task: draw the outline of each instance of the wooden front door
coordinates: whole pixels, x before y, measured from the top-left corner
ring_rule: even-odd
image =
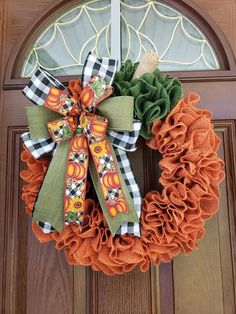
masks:
[[[55,251],[53,243],[42,245],[37,241],[31,230],[31,219],[25,214],[20,196],[21,182],[19,178],[21,142],[20,135],[26,128],[26,120],[23,107],[29,104],[21,94],[21,90],[27,80],[18,78],[18,61],[16,51],[23,55],[24,47],[16,43],[20,35],[28,34],[28,26],[32,27],[30,37],[34,37],[34,25],[40,21],[43,27],[51,13],[73,1],[29,0],[0,0],[0,19],[1,23],[0,36],[0,76],[1,82],[0,107],[1,111],[0,120],[1,129],[0,146],[1,155],[0,218],[1,223],[0,234],[0,312],[6,314],[53,314],[83,314],[87,313],[108,314],[155,314],[236,314],[235,290],[236,268],[235,248],[236,242],[235,218],[236,208],[236,144],[235,140],[236,112],[236,4],[235,0],[212,1],[208,0],[180,1],[165,1],[174,5],[181,5],[202,24],[205,31],[211,25],[215,26],[208,31],[222,57],[223,70],[214,72],[177,73],[182,79],[185,93],[191,90],[201,94],[201,106],[211,110],[213,114],[215,128],[222,141],[219,153],[220,157],[225,160],[226,179],[221,186],[221,199],[219,213],[206,225],[206,235],[200,243],[199,248],[187,257],[182,255],[175,258],[172,263],[164,264],[157,268],[153,267],[145,273],[135,270],[125,275],[110,277],[83,267],[73,267],[68,265],[63,252]],[[138,151],[131,158],[132,165],[143,194],[154,187],[149,173],[159,176],[157,159],[145,147],[141,140]],[[64,76],[63,81],[69,81]],[[229,42],[233,50],[229,49]]]

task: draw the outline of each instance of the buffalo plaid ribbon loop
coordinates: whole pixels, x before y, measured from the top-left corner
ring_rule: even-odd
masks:
[[[100,59],[95,56],[90,52],[88,53],[83,69],[81,78],[82,80],[83,87],[86,85],[93,76],[98,76],[103,79],[110,85],[112,84],[118,65],[118,61],[113,59],[107,58],[100,58]]]
[[[56,87],[61,90],[65,92],[67,92],[67,88],[62,84],[57,79],[44,69],[40,67],[39,67],[34,74],[31,79],[27,86],[23,89],[22,93],[30,100],[35,104],[38,105],[43,106],[46,98],[48,94],[51,87]]]

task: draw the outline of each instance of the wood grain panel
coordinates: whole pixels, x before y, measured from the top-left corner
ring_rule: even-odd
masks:
[[[235,15],[236,9],[236,1],[234,0],[213,0],[215,1],[207,0],[191,0],[196,4],[202,9],[211,17],[222,30],[225,34],[234,52],[234,55],[236,55],[236,13]]]
[[[4,284],[3,277],[5,262],[4,264],[5,237],[4,233],[5,229],[4,227],[5,217],[4,210],[3,206],[5,205],[5,182],[2,180],[0,180],[0,202],[1,206],[0,211],[0,223],[2,227],[0,229],[0,282],[2,283],[0,286],[0,313],[4,311],[3,304]],[[5,64],[6,58],[5,50],[5,46],[7,31],[5,15],[7,12],[5,8],[5,1],[0,1],[0,65],[1,63],[0,72],[0,112],[3,113],[3,94],[2,90],[3,82],[3,78],[4,74],[2,65]],[[4,130],[1,120],[0,121],[0,150],[1,154],[0,163],[0,170],[1,176],[5,175],[5,155],[2,149],[3,137],[7,130]],[[7,57],[8,59],[8,54]]]
[[[152,266],[151,269],[151,283],[152,301],[152,314],[161,314],[161,296],[160,277],[160,269],[161,268]]]
[[[228,226],[230,234],[230,242],[222,241],[221,246],[222,248],[226,247],[230,244],[231,248],[232,268],[233,276],[224,277],[223,284],[228,281],[233,283],[234,288],[234,298],[230,300],[227,297],[231,295],[229,291],[230,287],[229,285],[223,285],[224,292],[225,306],[228,304],[233,304],[236,309],[236,290],[235,286],[236,280],[236,220],[236,152],[236,144],[235,140],[236,136],[236,120],[231,120],[226,123],[223,121],[219,121],[215,122],[215,126],[217,129],[221,138],[223,144],[220,149],[221,156],[224,156],[226,176],[226,190],[223,190],[222,195],[222,209],[219,214],[223,213],[225,210],[229,209],[228,213],[229,217],[229,222]],[[225,267],[229,262],[222,256],[221,258],[222,262]]]
[[[118,314],[122,313],[131,314],[146,314],[153,313],[152,310],[151,289],[150,282],[150,272],[145,273],[141,273],[137,269],[132,272],[121,276],[108,277],[100,273],[96,274],[99,285],[97,285],[97,291],[95,292],[97,296],[97,306],[95,305],[93,314],[97,313],[102,314]]]
[[[236,186],[235,182],[236,174],[236,155],[235,153],[236,149],[235,140],[236,136],[235,121],[218,121],[214,123],[218,135],[220,136],[222,145],[220,146],[219,155],[224,159],[226,164],[225,168],[226,174],[226,179],[221,186],[221,190],[220,209],[218,213],[218,225],[219,239],[220,257],[222,280],[222,284],[224,312],[226,314],[236,313],[236,305],[234,297],[236,292],[235,287],[236,274],[235,271],[235,246],[236,242],[235,235],[235,215],[236,205],[235,201],[236,195]]]
[[[87,299],[91,293],[87,293],[88,288],[87,285],[87,272],[88,268],[87,267],[79,266],[75,266],[74,268],[73,281],[74,285],[73,298],[74,302],[73,303],[74,309],[73,314],[79,314],[88,313],[87,308]]]
[[[29,230],[28,251],[27,274],[27,314],[49,314],[53,313],[64,314],[64,313],[73,314],[73,308],[74,291],[73,283],[73,267],[68,265],[63,251],[56,251],[54,247],[55,246],[54,242],[42,245],[38,242],[31,230],[31,224],[29,220]]]
[[[7,202],[5,222],[5,240],[4,261],[6,261],[3,281],[4,285],[4,290],[2,306],[3,306],[3,313],[28,313],[32,314],[49,313],[73,313],[73,294],[74,290],[73,283],[73,268],[67,263],[63,252],[59,252],[54,249],[54,244],[41,245],[36,239],[31,230],[31,219],[24,214],[23,204],[20,200],[20,182],[19,178],[20,164],[20,135],[23,130],[21,127],[10,127],[8,133],[8,155],[6,188]]]
[[[6,51],[8,54],[15,44],[22,32],[24,32],[28,26],[32,23],[39,12],[47,7],[52,1],[50,0],[37,0],[33,1],[27,0],[16,0],[18,1],[13,0],[7,1],[9,0],[2,0],[8,8],[9,15],[4,18],[8,21],[7,35],[8,39],[7,49]]]
[[[226,122],[215,122],[217,134],[222,138],[222,144],[219,151],[220,157],[227,161],[226,176],[226,181],[222,182],[221,189],[220,209],[217,215],[206,224],[206,236],[200,241],[199,250],[192,252],[187,258],[183,255],[176,257],[174,261],[173,273],[174,277],[175,314],[188,314],[191,308],[191,314],[206,314],[210,313],[219,314],[234,314],[236,311],[234,300],[235,287],[234,289],[235,275],[234,271],[235,267],[235,259],[232,254],[235,254],[235,239],[230,237],[236,232],[230,228],[235,220],[231,221],[232,215],[235,211],[235,202],[229,201],[235,198],[235,185],[232,186],[231,176],[235,177],[235,125],[232,121]],[[228,188],[230,183],[232,188]]]
[[[162,263],[159,268],[159,272],[160,294],[160,302],[161,314],[174,314],[174,296],[173,275],[173,262],[169,262],[171,263]]]
[[[222,280],[221,272],[220,255],[219,240],[218,221],[216,216],[207,224],[206,231],[206,235],[200,243],[200,247],[199,251],[194,251],[187,257],[183,255],[179,256],[174,259],[174,269],[173,267],[174,277],[175,305],[175,314],[189,314],[190,310],[192,314],[206,314],[210,313],[219,314],[224,314],[223,305]],[[209,302],[209,300],[214,300],[214,302]]]
[[[12,127],[7,129],[7,137],[9,141],[6,150],[9,154],[6,160],[6,169],[8,170],[5,174],[5,202],[5,213],[1,213],[4,219],[3,227],[4,225],[4,242],[3,240],[4,248],[3,257],[4,263],[2,288],[3,286],[2,305],[4,313],[15,313],[17,306],[17,300],[18,288],[22,285],[18,280],[18,271],[22,271],[17,267],[22,265],[23,260],[18,263],[17,262],[19,250],[17,250],[19,242],[19,228],[18,219],[19,197],[19,184],[18,175],[19,171],[20,135],[22,129],[19,127]],[[23,301],[19,308],[24,309],[25,305]],[[24,273],[24,268],[21,269]]]
[[[236,119],[236,82],[232,81],[230,82],[225,82],[212,82],[202,83],[198,82],[190,83],[184,83],[183,86],[185,96],[188,92],[192,91],[200,95],[200,102],[198,106],[209,110],[212,112],[212,118],[216,120],[217,119]]]

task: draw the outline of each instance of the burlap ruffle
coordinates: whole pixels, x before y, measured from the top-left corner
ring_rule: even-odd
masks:
[[[172,109],[177,103],[182,96],[182,86],[180,81],[176,78],[172,78],[167,75],[162,75],[158,68],[152,73],[144,73],[140,78],[133,79],[133,77],[136,72],[138,65],[137,63],[133,64],[131,60],[127,60],[118,72],[116,73],[113,84],[115,96],[130,96],[134,97],[134,110],[135,118],[142,120],[142,126],[140,135],[146,139],[150,139],[152,136],[151,129],[152,125],[155,120],[165,118],[170,113]]]
[[[163,158],[159,164],[162,171],[160,182],[163,186],[162,194],[155,191],[149,193],[145,196],[143,204],[142,227],[142,235],[149,248],[149,257],[155,261],[158,260],[168,261],[181,251],[186,254],[197,247],[197,242],[204,234],[204,222],[215,214],[219,205],[219,184],[224,178],[224,173],[222,169],[224,165],[223,161],[219,159],[216,153],[220,142],[213,129],[211,122],[211,112],[204,110],[196,109],[195,106],[198,102],[200,98],[196,93],[190,93],[187,97],[181,100],[172,111],[164,122],[156,121],[153,126],[152,130],[154,137],[149,141],[148,146],[155,150],[159,150]],[[164,247],[162,252],[160,252],[160,246]]]
[[[26,169],[20,171],[20,177],[27,183],[22,186],[22,200],[24,201],[25,207],[26,212],[31,215],[40,187],[42,183],[48,167],[49,162],[49,158],[47,157],[41,158],[40,160],[36,160],[31,154],[24,146],[24,150],[21,154],[21,159],[24,164],[25,162]]]
[[[64,250],[69,263],[75,265],[82,265],[91,266],[93,270],[101,271],[108,275],[121,274],[128,272],[137,266],[142,271],[146,271],[149,267],[150,261],[157,265],[161,262],[168,262],[180,252],[187,254],[198,246],[197,242],[204,234],[204,222],[217,212],[219,201],[219,185],[225,176],[222,170],[224,162],[218,158],[216,152],[219,145],[219,140],[214,131],[211,124],[211,115],[208,111],[196,109],[195,106],[199,99],[198,95],[190,93],[188,97],[180,101],[168,116],[164,122],[158,121],[154,122],[152,130],[154,137],[148,144],[153,150],[159,150],[162,154],[163,158],[159,164],[162,170],[160,181],[163,186],[162,192],[153,191],[144,196],[141,220],[141,238],[128,235],[112,237],[99,206],[95,205],[92,199],[86,200],[86,213],[82,230],[74,224],[67,225],[61,233],[55,232],[48,234],[44,234],[35,222],[33,225],[33,230],[37,238],[44,243],[55,239],[57,250]],[[31,213],[33,205],[45,173],[47,165],[46,159],[37,162],[25,148],[20,158],[27,164],[27,170],[22,170],[21,177],[28,182],[23,188],[22,197],[25,201],[27,213]]]

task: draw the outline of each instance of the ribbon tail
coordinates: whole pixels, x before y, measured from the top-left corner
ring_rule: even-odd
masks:
[[[55,154],[52,159],[40,190],[35,206],[33,214],[33,221],[49,222],[58,232],[62,231],[64,224],[64,219],[63,215],[64,209],[63,203],[65,187],[65,180],[67,160],[65,157],[68,153],[70,141],[66,141],[60,143],[57,147]]]
[[[142,124],[140,120],[134,120],[132,130],[131,132],[117,132],[112,130],[108,130],[107,134],[108,134],[110,142],[112,145],[122,174],[130,194],[131,198],[132,198],[139,218],[141,214],[141,208],[142,200],[139,188],[134,177],[129,160],[128,155],[127,157],[126,151],[131,152],[137,150],[136,144],[140,131]],[[139,223],[128,223],[124,222],[121,227],[117,230],[116,235],[122,235],[128,233],[136,236],[140,236],[140,227]]]
[[[124,180],[118,166],[118,163],[114,152],[107,138],[103,140],[112,158],[115,165],[115,171],[104,171],[104,159],[101,158],[98,163],[97,158],[93,151],[90,144],[90,149],[94,162],[90,162],[89,165],[90,174],[102,209],[107,222],[111,232],[113,236],[114,236],[121,225],[126,222],[138,222],[139,220],[134,204]],[[113,183],[115,188],[115,182],[119,182],[120,189],[111,188]],[[98,168],[102,165],[102,169]]]
[[[80,224],[83,219],[83,215],[85,208],[86,191],[86,187],[88,168],[88,153],[89,155],[87,139],[85,135],[81,134],[82,135],[77,135],[71,140],[70,145],[68,157],[67,167],[66,174],[66,181],[64,203],[64,207],[65,223],[66,225],[72,222]]]
[[[142,199],[141,195],[140,190],[137,183],[136,182],[129,160],[125,151],[117,148],[113,147],[122,175],[125,181],[130,195],[133,201],[137,214],[140,220],[141,212]],[[117,231],[115,235],[122,235],[126,233],[128,233],[136,236],[140,236],[140,226],[139,222],[129,223],[131,222],[124,222]]]

